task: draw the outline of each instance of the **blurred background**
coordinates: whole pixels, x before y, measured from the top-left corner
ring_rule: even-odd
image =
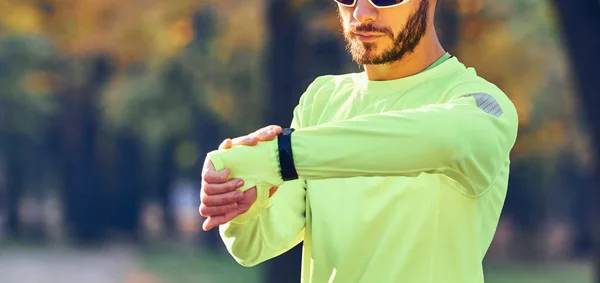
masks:
[[[288,125],[299,96],[316,76],[361,71],[346,52],[332,0],[178,0],[0,0],[0,283],[53,283],[96,282],[100,283],[267,282],[299,282],[300,246],[279,258],[253,268],[239,267],[224,250],[216,230],[201,233],[198,211],[200,170],[205,154],[216,148],[224,138],[242,135],[268,124]],[[500,225],[485,262],[487,283],[551,282],[585,283],[600,282],[599,274],[600,183],[598,179],[600,134],[600,38],[600,2],[596,0],[439,0],[437,28],[446,50],[499,86],[511,97],[520,115],[520,134],[512,155],[513,165],[508,196]]]

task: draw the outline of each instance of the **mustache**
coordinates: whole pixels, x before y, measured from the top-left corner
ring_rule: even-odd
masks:
[[[379,33],[386,34],[392,37],[393,37],[393,33],[389,27],[378,27],[372,24],[354,24],[349,27],[349,31],[356,33]]]

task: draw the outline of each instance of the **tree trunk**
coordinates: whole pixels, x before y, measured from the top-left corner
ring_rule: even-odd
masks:
[[[297,73],[296,56],[299,50],[299,39],[301,32],[301,25],[297,13],[292,6],[292,2],[288,0],[270,0],[267,9],[268,25],[270,40],[268,55],[268,100],[271,106],[266,109],[272,109],[267,116],[268,123],[278,124],[287,127],[291,122],[293,110],[296,105],[303,90]],[[289,282],[300,282],[301,270],[301,244],[297,247],[268,262],[267,281],[272,283]]]
[[[452,54],[456,52],[456,48],[459,37],[459,24],[460,18],[456,11],[455,4],[451,2],[447,1],[438,2],[435,15],[437,32],[441,43],[445,50]]]
[[[270,41],[268,53],[268,66],[267,68],[269,101],[274,108],[268,114],[269,123],[275,123],[284,125],[288,125],[291,121],[293,109],[298,102],[298,99],[303,90],[297,73],[296,58],[300,48],[299,41],[302,30],[297,13],[292,6],[292,2],[288,0],[270,0],[267,13]]]
[[[144,189],[141,182],[141,164],[142,156],[140,142],[129,132],[121,132],[117,138],[116,169],[114,173],[116,177],[115,190],[112,190],[109,201],[110,210],[106,212],[109,216],[109,223],[110,227],[117,230],[130,239],[137,240],[139,235],[137,233],[139,227],[138,222],[143,190]]]
[[[92,59],[90,67],[90,74],[85,85],[79,88],[74,87],[65,95],[63,103],[64,108],[61,114],[62,135],[61,142],[61,150],[64,164],[63,173],[65,188],[65,206],[67,218],[71,224],[73,236],[83,244],[96,243],[101,240],[107,227],[107,202],[102,190],[103,181],[100,177],[100,167],[96,153],[97,145],[97,135],[99,131],[99,112],[95,105],[101,87],[109,78],[111,71],[109,58],[101,56]]]
[[[20,235],[18,213],[20,197],[20,194],[23,188],[23,176],[24,174],[22,165],[19,156],[15,156],[15,153],[21,152],[16,150],[12,151],[8,151],[7,158],[6,176],[7,180],[6,187],[7,191],[6,194],[8,199],[5,203],[7,204],[7,220],[8,236],[14,239],[18,239]]]
[[[575,84],[580,96],[581,101],[596,148],[600,147],[600,99],[598,92],[600,85],[600,57],[597,53],[600,49],[600,3],[596,0],[554,0],[559,20],[563,33],[563,38],[569,51]],[[600,283],[600,222],[598,222],[600,215],[600,186],[589,191],[589,208],[591,229],[594,240],[593,256],[596,264],[596,282]],[[600,151],[596,150],[595,183],[600,179]]]

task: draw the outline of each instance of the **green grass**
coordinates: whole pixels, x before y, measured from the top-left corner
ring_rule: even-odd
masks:
[[[523,263],[486,263],[485,268],[486,283],[593,283],[593,269],[591,264],[583,263],[547,264]]]
[[[158,275],[165,279],[167,283],[201,283],[205,282],[216,283],[259,283],[263,282],[261,276],[261,267],[249,268],[240,267],[228,254],[215,255],[189,252],[185,253],[173,251],[163,251],[159,252],[142,252],[140,257],[142,266],[146,270]],[[485,264],[486,283],[593,283],[593,270],[591,264],[585,263],[549,264],[493,262]]]
[[[157,275],[164,279],[166,283],[262,283],[263,267],[245,268],[236,263],[227,253],[223,252],[217,254],[199,250],[189,250],[167,245],[159,248],[143,249],[138,252],[138,262],[144,271]],[[593,283],[593,266],[587,262],[550,263],[500,262],[490,262],[485,263],[484,267],[485,271],[486,283]],[[4,241],[0,243],[0,251],[6,252],[13,251],[38,251],[51,250],[55,248],[42,245],[23,244],[19,242]]]
[[[239,265],[228,254],[214,254],[200,251],[194,252],[186,252],[170,250],[161,250],[159,251],[142,251],[139,255],[140,264],[143,269],[159,276],[168,283],[262,283],[261,276],[262,276],[261,267],[246,268]]]

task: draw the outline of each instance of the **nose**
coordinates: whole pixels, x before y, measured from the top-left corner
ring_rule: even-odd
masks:
[[[378,13],[378,9],[371,4],[369,0],[357,0],[357,1],[353,15],[356,20],[361,23],[373,22],[376,21]]]

